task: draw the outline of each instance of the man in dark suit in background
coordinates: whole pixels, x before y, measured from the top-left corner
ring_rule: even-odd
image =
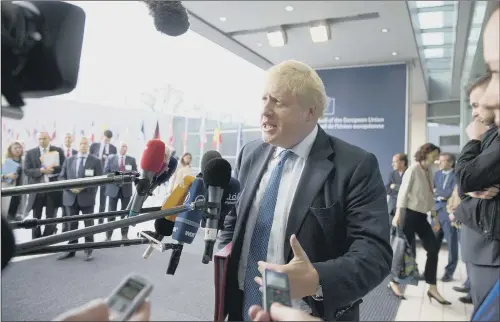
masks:
[[[390,218],[391,223],[396,210],[397,197],[404,173],[408,167],[408,159],[406,154],[400,153],[393,156],[392,160],[392,164],[393,170],[389,175],[389,179],[386,185],[386,192],[389,197],[388,202],[388,207]],[[391,234],[392,236],[395,232],[396,227],[391,226]]]
[[[60,175],[61,180],[84,178],[102,175],[101,161],[94,156],[89,154],[89,139],[83,136],[80,141],[78,154],[67,159],[62,168]],[[63,191],[63,204],[67,209],[67,213],[71,216],[77,216],[80,212],[83,214],[89,214],[94,212],[95,203],[95,199],[97,191],[97,187],[90,187],[86,188],[76,188]],[[65,259],[75,256],[75,252],[70,252],[62,255],[57,259]],[[85,261],[92,260],[92,250],[85,250]],[[79,222],[69,222],[69,230],[77,230]],[[84,221],[85,227],[94,226],[94,219]],[[94,236],[85,236],[85,242],[94,242]],[[76,244],[79,240],[73,240],[68,244]]]
[[[66,133],[64,137],[64,143],[62,149],[63,149],[65,158],[69,158],[69,157],[78,153],[78,151],[72,148],[72,144],[74,140],[74,136],[70,133]],[[63,223],[62,226],[62,232],[66,232],[69,228],[69,224],[67,223]],[[69,215],[67,214],[66,213],[66,207],[62,207],[63,213],[63,217]]]
[[[26,152],[24,171],[28,178],[28,184],[43,183],[57,181],[58,175],[61,171],[61,166],[65,159],[63,150],[58,147],[50,145],[50,138],[48,132],[38,132],[38,138],[39,146]],[[33,193],[29,194],[26,214],[33,209],[33,217],[41,220],[43,208],[45,207],[46,218],[55,218],[58,208],[61,207],[62,199],[62,191],[55,191],[44,193]],[[47,164],[49,157],[44,158],[45,153],[58,153],[57,159],[59,160],[59,164]],[[55,225],[45,225],[43,236],[50,236],[57,230]],[[38,227],[32,230],[32,239],[42,237],[41,228]]]
[[[375,155],[325,133],[317,123],[324,113],[326,94],[322,81],[311,67],[296,61],[287,61],[269,69],[266,89],[262,97],[263,105],[261,120],[263,139],[248,143],[239,154],[235,171],[238,179],[244,188],[235,209],[226,217],[220,237],[220,248],[232,241],[232,250],[228,266],[225,307],[231,321],[249,320],[248,313],[250,306],[262,303],[259,288],[259,269],[271,268],[288,274],[294,306],[329,321],[341,319],[351,321],[359,320],[359,302],[364,296],[383,281],[390,271],[392,260],[392,251],[389,241],[389,218],[384,185]],[[297,255],[298,241],[307,255],[305,260]]]
[[[96,157],[101,160],[101,167],[104,168],[108,155],[117,154],[117,150],[114,145],[110,143],[113,134],[110,130],[106,130],[103,132],[103,136],[100,142],[92,143],[90,147],[90,153]],[[106,202],[105,185],[99,187],[99,199],[100,197],[99,206],[99,212],[104,212],[106,209]],[[100,224],[104,222],[104,219],[100,218],[98,221]]]
[[[119,171],[121,172],[130,171],[137,171],[136,158],[126,155],[128,147],[125,142],[120,142],[120,150],[118,155],[110,155],[108,158],[104,168],[104,173],[111,173]],[[108,211],[116,211],[118,200],[121,200],[121,210],[125,210],[130,201],[132,194],[132,183],[128,183],[123,185],[111,184],[106,185],[105,192],[107,197],[109,197]],[[128,227],[121,228],[122,239],[124,240],[128,239]],[[107,241],[111,240],[113,230],[106,232],[106,239]],[[107,222],[115,221],[115,217],[109,217]],[[128,215],[122,215],[121,218],[124,218]]]

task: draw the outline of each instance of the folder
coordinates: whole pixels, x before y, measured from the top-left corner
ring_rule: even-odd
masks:
[[[214,320],[216,322],[225,321],[226,316],[225,313],[225,295],[227,276],[228,264],[232,247],[232,243],[231,242],[222,249],[217,252],[214,256],[214,273],[215,295]]]

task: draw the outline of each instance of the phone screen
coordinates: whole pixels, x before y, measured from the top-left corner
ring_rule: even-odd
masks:
[[[123,285],[123,287],[119,289],[115,296],[109,299],[108,305],[113,309],[121,313],[124,312],[131,303],[135,298],[142,290],[145,286],[145,285],[136,280],[130,279]]]

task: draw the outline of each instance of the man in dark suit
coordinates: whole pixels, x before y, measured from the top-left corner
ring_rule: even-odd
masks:
[[[24,171],[28,179],[28,184],[32,184],[57,181],[58,175],[61,171],[61,166],[65,159],[64,154],[62,149],[58,147],[50,145],[50,137],[48,132],[38,132],[38,138],[39,146],[26,152]],[[35,193],[29,194],[26,214],[33,209],[33,217],[40,220],[44,206],[46,218],[55,218],[58,208],[61,207],[62,199],[62,193],[59,191],[45,193]],[[56,225],[46,225],[42,236],[49,236],[56,232]],[[42,228],[38,227],[32,230],[32,239],[42,237],[41,229]],[[54,158],[54,153],[56,153],[55,158],[58,162],[52,164]],[[43,157],[47,153],[51,153],[50,157]],[[51,164],[47,164],[49,161]]]
[[[455,174],[454,172],[455,156],[449,153],[441,153],[439,158],[440,170],[435,173],[434,178],[435,201],[436,199],[435,207],[438,217],[440,228],[436,236],[441,247],[442,239],[445,238],[448,246],[448,263],[445,268],[445,272],[441,280],[444,282],[448,282],[452,280],[458,263],[458,232],[457,227],[453,226],[446,208],[448,199],[451,197],[455,186]]]
[[[389,179],[386,185],[386,192],[389,197],[388,202],[388,207],[390,218],[391,223],[396,210],[397,197],[404,173],[408,167],[408,159],[406,154],[400,153],[393,156],[392,163],[393,171],[389,174]],[[395,233],[396,228],[391,225],[391,236]]]
[[[500,241],[496,238],[492,238],[491,222],[498,214],[500,207],[498,188],[494,185],[500,183],[500,140],[498,136],[498,129],[494,122],[494,114],[481,102],[490,81],[490,76],[486,76],[473,83],[468,91],[470,104],[472,108],[473,121],[466,130],[470,140],[463,148],[456,165],[456,178],[462,201],[454,213],[456,219],[462,223],[461,229],[461,249],[462,259],[466,264],[470,284],[454,290],[465,292],[469,290],[469,295],[459,299],[463,302],[472,302],[476,311],[500,273]]]
[[[63,180],[71,179],[84,178],[102,175],[101,161],[94,156],[89,154],[89,139],[86,137],[82,137],[79,146],[79,153],[68,158],[64,164],[59,178]],[[63,191],[63,204],[67,209],[67,213],[71,216],[77,216],[80,212],[83,214],[89,214],[94,212],[95,200],[97,189],[96,187],[89,187],[87,188],[76,188]],[[57,259],[65,259],[75,256],[75,252],[70,252],[62,255]],[[92,250],[85,250],[85,261],[92,260]],[[69,230],[74,230],[78,229],[78,222],[69,222]],[[84,220],[85,227],[94,226],[94,220]],[[93,235],[85,237],[85,242],[94,242]],[[75,240],[68,242],[75,245],[79,240]]]
[[[102,138],[100,142],[92,143],[90,147],[90,153],[96,157],[101,160],[101,167],[104,168],[107,157],[112,154],[117,154],[117,150],[115,146],[109,142],[112,140],[113,133],[109,130],[105,130]],[[106,209],[106,201],[105,186],[100,186],[99,191],[99,199],[100,197],[99,206],[99,212],[104,212]],[[104,219],[99,219],[98,221],[100,224],[104,222]]]
[[[324,113],[326,94],[322,81],[311,67],[296,61],[286,61],[269,70],[261,118],[262,139],[247,143],[238,156],[235,173],[243,188],[235,209],[226,217],[220,237],[220,248],[232,241],[232,249],[228,270],[225,307],[231,321],[249,320],[248,311],[250,306],[261,303],[258,281],[259,270],[269,268],[288,274],[294,306],[329,321],[340,319],[352,321],[359,320],[359,302],[366,294],[381,283],[389,273],[392,261],[392,251],[389,241],[389,227],[386,193],[375,155],[325,133],[317,123]],[[297,255],[299,241],[307,257]]]
[[[73,135],[70,133],[66,133],[64,137],[64,144],[62,148],[63,149],[65,158],[69,158],[69,157],[78,153],[78,151],[72,148],[72,144],[74,140]],[[62,232],[65,232],[69,230],[69,224],[67,223],[63,223],[62,226]],[[63,213],[63,217],[69,215],[67,214],[66,213],[66,207],[62,207]]]
[[[137,171],[136,158],[126,155],[128,147],[125,142],[121,142],[119,155],[110,155],[108,158],[104,168],[104,173],[113,173],[119,171],[123,172],[128,171]],[[128,183],[123,185],[111,184],[106,185],[106,196],[109,197],[108,211],[116,211],[118,200],[121,200],[121,210],[125,210],[130,201],[132,194],[132,183]],[[128,239],[128,227],[121,228],[122,239]],[[111,240],[113,230],[106,232],[106,239],[107,241]],[[109,217],[107,222],[115,221],[115,217]],[[124,218],[128,215],[122,215],[121,218]]]

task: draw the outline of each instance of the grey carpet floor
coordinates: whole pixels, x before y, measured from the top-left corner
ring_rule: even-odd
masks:
[[[152,305],[151,321],[206,321],[213,320],[213,264],[205,265],[200,262],[203,251],[203,238],[197,238],[194,244],[185,246],[179,266],[174,276],[165,274],[171,252],[160,253],[156,252],[146,261],[141,256],[146,246],[134,246],[94,251],[94,261],[84,262],[82,252],[77,253],[77,257],[63,261],[56,261],[56,255],[41,257],[11,263],[2,273],[2,295],[1,302],[3,321],[34,321],[51,320],[62,312],[81,305],[95,298],[106,297],[127,274],[134,272],[145,276],[155,283],[155,287],[150,298]],[[391,321],[395,318],[400,301],[389,294],[385,281],[364,298],[364,302],[361,306],[361,321]]]

